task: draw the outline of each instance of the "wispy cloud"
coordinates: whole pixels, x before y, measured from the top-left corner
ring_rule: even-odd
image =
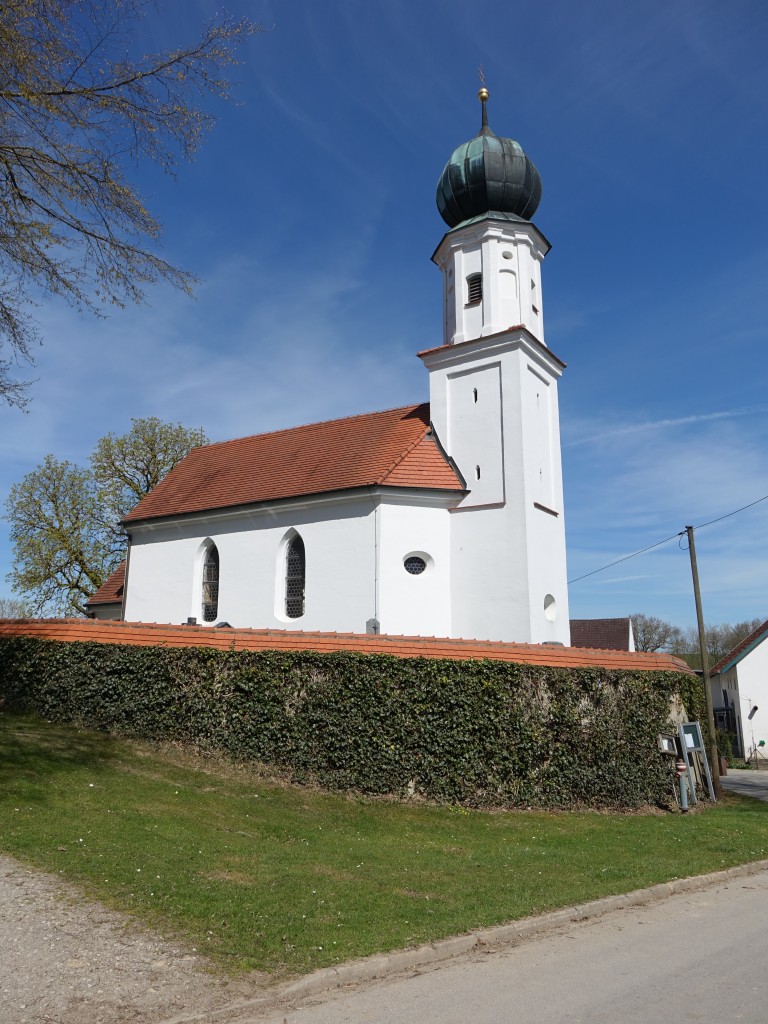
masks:
[[[606,440],[612,441],[618,437],[652,431],[662,430],[729,419],[768,414],[768,405],[755,405],[749,407],[676,417],[670,417],[617,427],[610,425],[591,434],[575,438],[569,437],[565,442],[565,447],[572,447],[590,444]]]

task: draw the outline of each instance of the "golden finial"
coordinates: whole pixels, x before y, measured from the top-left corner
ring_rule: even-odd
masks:
[[[478,70],[478,75],[481,83],[481,87],[477,95],[482,104],[482,127],[487,130],[488,127],[487,116],[487,109],[486,105],[489,95],[486,85],[483,66],[481,64]]]

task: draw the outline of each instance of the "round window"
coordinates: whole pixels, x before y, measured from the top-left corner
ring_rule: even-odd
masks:
[[[416,556],[409,556],[404,561],[404,568],[409,574],[418,575],[425,571],[427,563],[422,557]]]

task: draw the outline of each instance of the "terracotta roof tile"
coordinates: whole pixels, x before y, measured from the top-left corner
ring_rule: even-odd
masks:
[[[90,597],[86,603],[89,606],[93,605],[114,604],[122,603],[125,578],[125,570],[126,564],[124,559],[116,569],[108,578],[102,586]]]
[[[609,618],[605,619],[570,620],[571,643],[573,647],[599,649],[622,650],[629,651],[630,622],[629,618]]]
[[[288,429],[195,448],[124,518],[125,523],[373,485],[462,490],[462,484],[438,447],[429,436],[429,405],[422,404]]]
[[[390,471],[381,482],[389,486],[412,487],[416,486],[440,489],[455,490],[460,486],[456,472],[440,451],[435,439],[429,435],[424,435]]]
[[[399,657],[420,657],[458,659],[486,659],[560,667],[594,667],[630,671],[667,671],[693,673],[685,663],[667,654],[569,648],[552,645],[518,644],[445,638],[310,632],[279,630],[261,630],[168,625],[85,619],[54,620],[0,620],[0,638],[10,636],[30,636],[67,642],[93,642],[177,647],[202,646],[231,650],[309,650],[331,652],[345,651],[366,654],[387,654]]]

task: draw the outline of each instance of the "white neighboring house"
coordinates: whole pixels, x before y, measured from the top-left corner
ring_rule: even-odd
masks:
[[[487,126],[486,91],[481,89],[483,123],[477,136],[454,151],[439,180],[436,203],[449,228],[432,258],[443,274],[443,343],[419,354],[429,374],[429,403],[263,434],[194,449],[123,521],[129,537],[123,616],[127,621],[226,623],[238,627],[393,633],[521,642],[570,644],[557,385],[565,365],[544,344],[540,269],[550,245],[530,220],[538,205],[542,187],[537,170],[517,142],[495,136]]]
[[[710,689],[718,727],[735,733],[739,749],[733,750],[736,755],[768,764],[768,642],[768,621],[766,621],[735,647],[710,670]]]

